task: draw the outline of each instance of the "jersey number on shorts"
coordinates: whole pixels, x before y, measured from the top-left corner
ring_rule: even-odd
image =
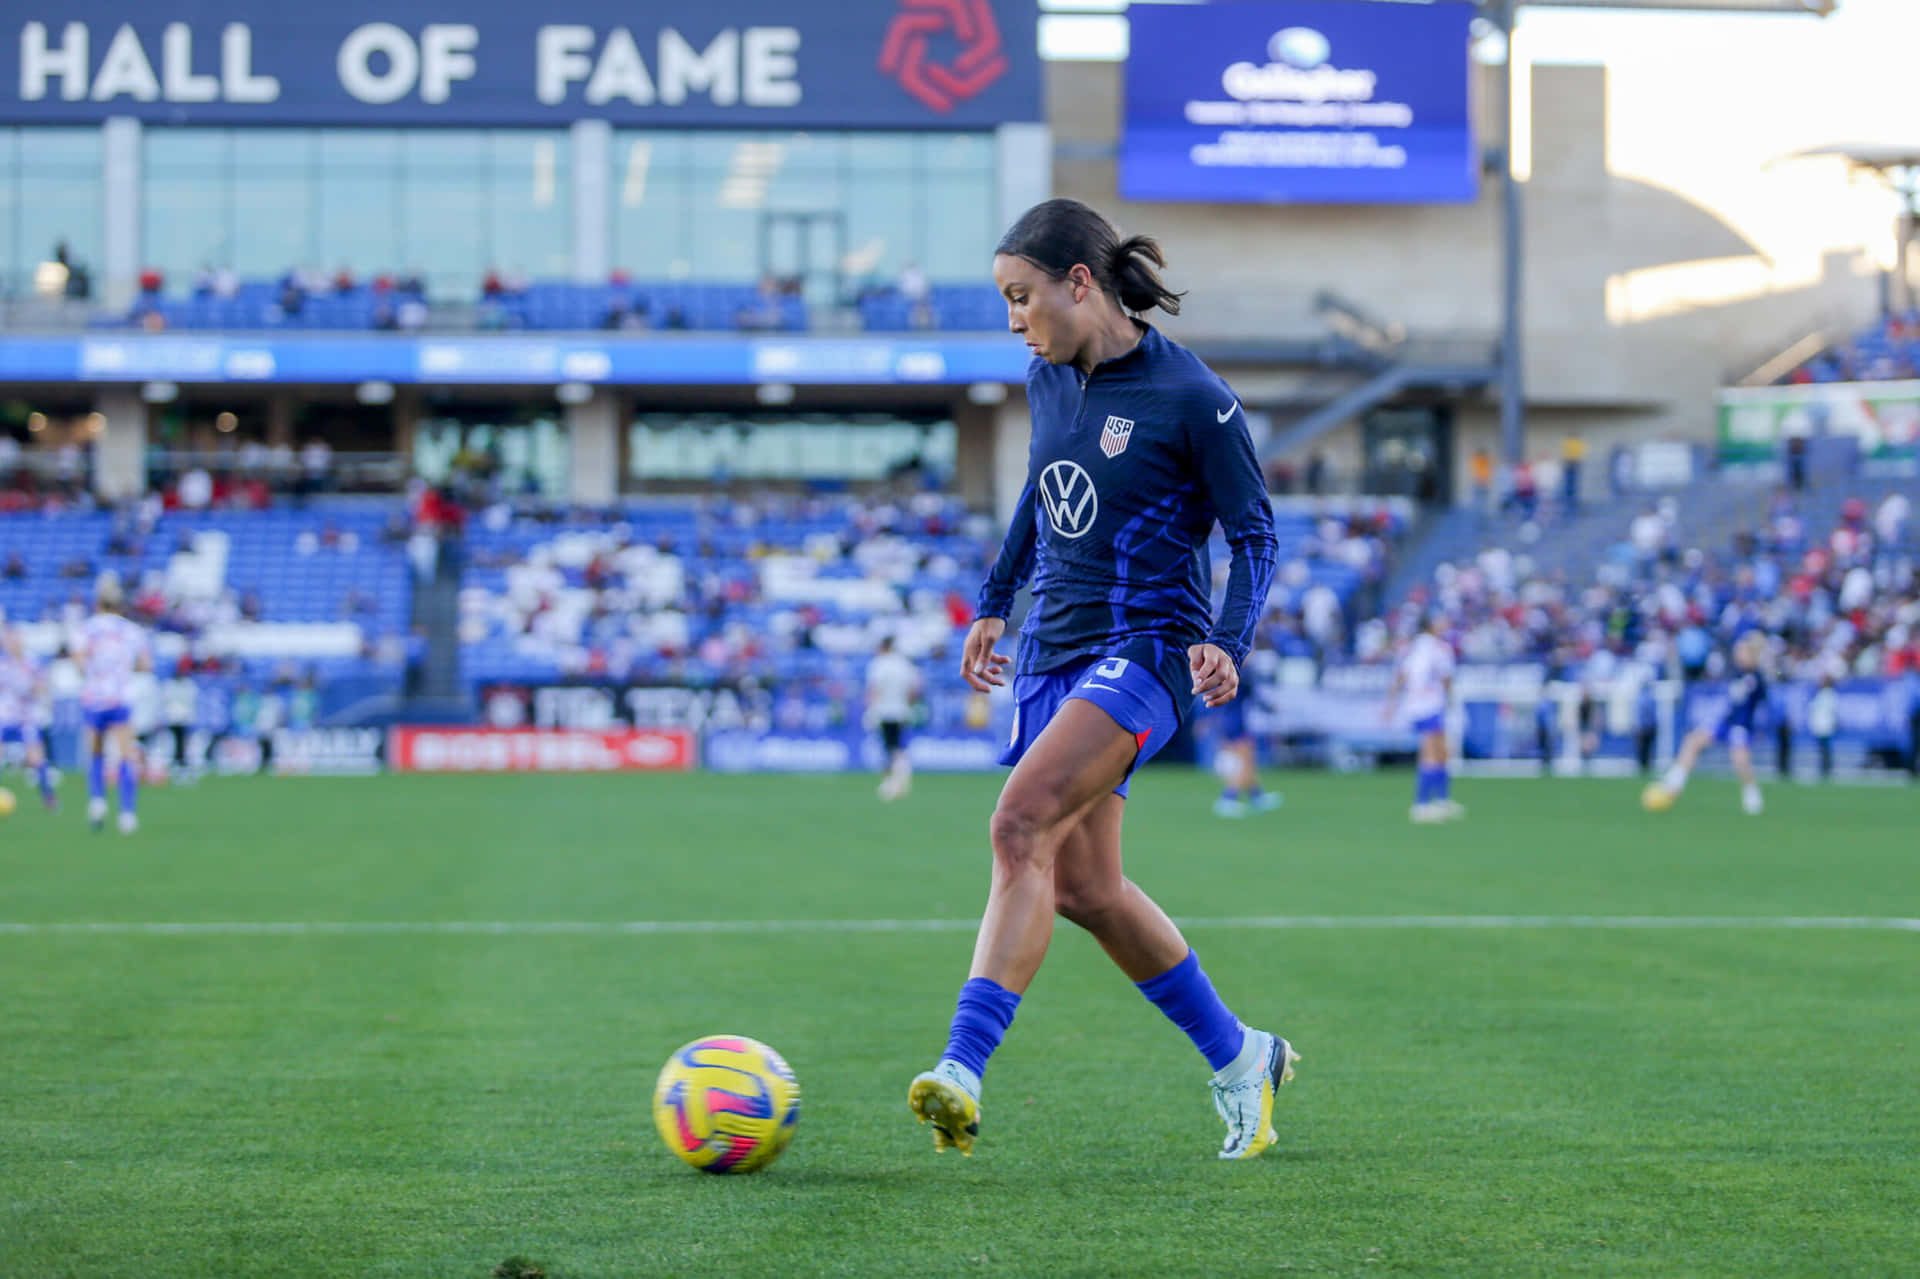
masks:
[[[1125,672],[1130,664],[1127,659],[1113,658],[1094,668],[1093,674],[1104,679],[1115,679],[1121,677]]]

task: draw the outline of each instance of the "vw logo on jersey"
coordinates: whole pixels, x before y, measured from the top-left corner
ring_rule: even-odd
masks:
[[[1039,499],[1055,532],[1068,539],[1076,539],[1086,534],[1094,525],[1098,510],[1098,500],[1092,479],[1076,462],[1061,460],[1049,464],[1042,472],[1038,487]]]

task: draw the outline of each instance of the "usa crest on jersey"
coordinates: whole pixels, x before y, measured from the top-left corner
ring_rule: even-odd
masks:
[[[1111,459],[1126,449],[1135,424],[1133,420],[1120,417],[1116,415],[1110,415],[1106,420],[1100,442],[1101,451],[1106,456]]]

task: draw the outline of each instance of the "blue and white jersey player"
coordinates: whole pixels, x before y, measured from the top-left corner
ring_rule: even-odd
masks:
[[[151,652],[146,629],[124,615],[120,580],[113,574],[103,575],[96,586],[96,612],[83,623],[73,646],[82,681],[80,700],[84,725],[89,791],[88,820],[95,831],[103,828],[108,809],[105,777],[106,747],[111,741],[118,756],[119,830],[127,835],[137,830],[138,750],[131,716],[135,676],[151,667]]]
[[[28,653],[19,633],[10,627],[0,628],[0,766],[10,762],[15,751],[19,753],[21,766],[33,776],[45,808],[57,812],[58,805],[51,770],[40,731],[41,710],[45,685],[44,670]]]
[[[1409,723],[1418,741],[1416,795],[1409,817],[1418,824],[1455,820],[1465,815],[1465,808],[1452,799],[1450,791],[1449,746],[1445,725],[1455,670],[1454,650],[1444,635],[1449,625],[1447,617],[1437,610],[1429,614],[1399,659],[1383,717],[1391,721],[1397,712]]]

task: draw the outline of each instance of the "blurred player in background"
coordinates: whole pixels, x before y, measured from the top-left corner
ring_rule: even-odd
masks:
[[[1214,765],[1223,782],[1223,789],[1213,808],[1214,815],[1224,818],[1241,818],[1253,813],[1270,811],[1282,805],[1283,798],[1280,794],[1263,790],[1258,777],[1255,739],[1248,725],[1245,707],[1251,695],[1244,692],[1232,701],[1208,712],[1216,727],[1218,742]]]
[[[17,747],[21,753],[21,764],[33,777],[45,807],[50,811],[59,811],[50,767],[40,732],[40,711],[45,685],[44,672],[26,651],[20,636],[13,628],[0,626],[0,765],[6,764],[8,755]]]
[[[890,802],[905,797],[911,785],[911,765],[905,743],[908,726],[912,722],[921,682],[918,670],[910,660],[896,651],[892,637],[882,639],[866,673],[867,725],[880,733],[887,758],[886,771],[878,790],[881,800]]]
[[[1047,953],[1057,914],[1090,932],[1143,996],[1188,1036],[1208,1065],[1213,1103],[1227,1130],[1220,1159],[1256,1157],[1278,1139],[1272,1123],[1275,1095],[1298,1057],[1283,1037],[1244,1025],[1222,1000],[1179,928],[1123,871],[1121,829],[1131,775],[1177,733],[1194,697],[1215,708],[1233,700],[1261,605],[1269,594],[1278,549],[1271,504],[1238,399],[1197,357],[1135,317],[1156,306],[1177,313],[1180,301],[1155,272],[1165,262],[1157,243],[1139,235],[1122,240],[1101,215],[1078,201],[1057,199],[1033,207],[1001,238],[992,266],[1013,330],[1034,352],[1027,376],[1032,425],[1028,476],[965,643],[961,675],[977,693],[1005,683],[1006,656],[995,652],[1018,588],[1032,578],[1036,603],[1025,621],[1014,678],[1015,720],[1002,762],[1012,767],[989,825],[993,856],[990,892],[943,1055],[909,1085],[909,1107],[934,1129],[934,1148],[971,1152],[979,1130],[981,1078]],[[1225,606],[1214,616],[1206,544],[1217,519],[1233,553]],[[1063,1073],[1111,1073],[1128,1067],[1096,1043],[1058,1067]],[[1124,1135],[1141,1127],[1131,1104],[1115,1103],[1091,1122]]]
[[[1444,822],[1464,817],[1466,809],[1450,797],[1449,751],[1444,718],[1450,700],[1455,664],[1453,649],[1444,636],[1449,623],[1444,613],[1436,609],[1429,612],[1399,661],[1383,716],[1390,721],[1402,710],[1418,739],[1416,795],[1409,817],[1416,823]]]
[[[1715,725],[1696,727],[1688,733],[1675,760],[1661,780],[1649,786],[1643,795],[1643,805],[1658,812],[1672,806],[1680,797],[1701,754],[1713,743],[1724,742],[1741,785],[1741,807],[1749,815],[1761,815],[1764,805],[1752,761],[1751,742],[1757,720],[1768,701],[1768,683],[1763,669],[1767,640],[1760,631],[1750,631],[1735,642],[1733,650],[1734,673],[1728,687],[1728,708]]]
[[[88,822],[96,832],[103,828],[108,809],[105,775],[106,749],[110,739],[118,759],[119,807],[118,825],[121,833],[130,834],[137,830],[138,756],[130,710],[136,673],[151,669],[150,647],[145,629],[124,615],[121,585],[116,574],[103,574],[96,585],[96,612],[82,624],[73,652],[82,677],[80,702],[84,720],[89,789]]]

